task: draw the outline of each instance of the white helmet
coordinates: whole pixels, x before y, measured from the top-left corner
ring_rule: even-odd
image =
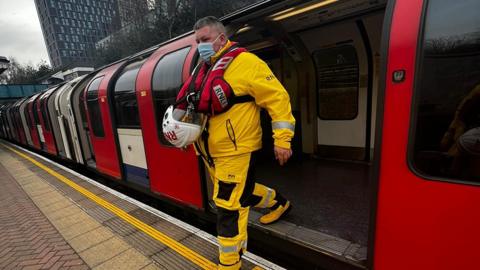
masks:
[[[176,108],[172,105],[169,106],[164,115],[162,126],[163,126],[163,134],[166,139],[173,145],[180,148],[191,144],[195,142],[202,132],[206,121],[206,117],[202,114],[192,112],[187,114],[188,111]]]

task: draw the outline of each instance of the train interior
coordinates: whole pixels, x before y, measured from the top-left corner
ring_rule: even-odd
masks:
[[[229,27],[234,33],[231,39],[239,42],[267,62],[276,76],[286,88],[290,96],[293,114],[296,119],[296,130],[292,145],[294,155],[287,165],[281,166],[276,162],[273,153],[273,143],[270,119],[266,111],[262,112],[263,148],[255,170],[258,181],[277,190],[292,202],[292,210],[285,219],[274,226],[264,226],[265,230],[275,231],[286,237],[322,250],[321,242],[325,235],[354,244],[361,250],[353,260],[365,261],[368,236],[371,182],[370,174],[373,158],[376,110],[380,63],[380,45],[386,1],[321,1],[324,5],[306,4],[291,8],[277,9],[268,15],[253,14],[244,21],[233,22]]]

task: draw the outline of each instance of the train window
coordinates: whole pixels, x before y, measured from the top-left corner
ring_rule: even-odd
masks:
[[[47,102],[47,98],[43,98],[41,101],[41,111],[43,120],[45,127],[46,130],[49,131],[51,130],[50,125],[49,119],[47,115],[47,108],[46,104]]]
[[[359,67],[357,54],[354,46],[350,45],[342,45],[336,47],[317,50],[313,53],[313,57],[316,69],[317,85],[317,113],[318,117],[324,120],[351,120],[357,117],[358,111],[359,79]]]
[[[114,99],[117,128],[140,128],[140,124],[138,107],[135,90],[136,78],[140,68],[144,61],[140,61],[131,64],[124,68],[120,76],[116,82],[114,92]]]
[[[99,77],[92,81],[90,85],[87,90],[87,102],[88,112],[92,129],[94,136],[99,137],[104,137],[103,121],[98,97],[98,91],[100,83],[103,77]]]
[[[154,102],[156,113],[155,112],[159,139],[163,145],[172,145],[163,137],[162,124],[163,116],[168,106],[174,103],[176,99],[176,96],[182,84],[182,74],[184,62],[189,51],[190,51],[190,47],[184,48],[163,56],[157,64],[153,73],[152,86]]]
[[[414,106],[409,157],[410,164],[415,172],[428,178],[441,179],[448,181],[452,179],[463,182],[480,184],[480,38],[478,9],[480,11],[480,0],[468,0],[456,2],[445,0],[430,0],[426,8],[423,37],[420,41],[421,49],[419,56],[415,90]]]

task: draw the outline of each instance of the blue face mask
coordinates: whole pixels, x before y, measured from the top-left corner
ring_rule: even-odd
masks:
[[[213,43],[207,42],[209,43],[199,43],[197,48],[199,53],[202,60],[206,62],[209,62],[211,57],[216,54],[213,48]]]
[[[202,58],[203,61],[208,62],[210,61],[211,57],[215,55],[216,53],[213,47],[213,42],[214,44],[220,35],[212,42],[205,42],[199,43],[197,48],[201,58]]]

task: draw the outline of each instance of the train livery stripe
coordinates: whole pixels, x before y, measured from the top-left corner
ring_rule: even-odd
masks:
[[[109,202],[97,196],[91,192],[75,183],[71,180],[44,165],[30,157],[2,143],[1,145],[32,163],[50,174],[96,203],[115,214],[127,222],[170,248],[203,269],[217,269],[217,265],[206,258],[171,238],[145,223],[136,218]]]

